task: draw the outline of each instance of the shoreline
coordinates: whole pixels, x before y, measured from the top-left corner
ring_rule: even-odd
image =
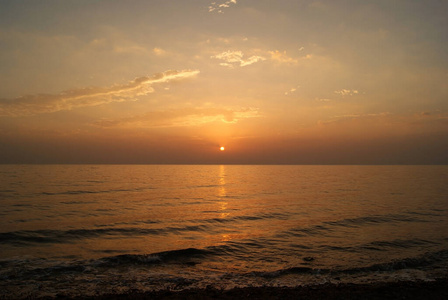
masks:
[[[100,296],[88,297],[76,297],[71,299],[77,300],[86,299],[98,300],[115,299],[182,299],[240,299],[244,298],[253,299],[329,299],[435,299],[448,299],[448,278],[444,278],[433,281],[410,281],[388,282],[381,282],[369,284],[335,284],[331,283],[327,284],[307,286],[289,287],[252,287],[234,288],[227,290],[219,290],[214,288],[196,289],[190,289],[178,291],[168,290],[145,292],[132,292],[121,294],[105,294]],[[60,294],[57,299],[67,298]]]

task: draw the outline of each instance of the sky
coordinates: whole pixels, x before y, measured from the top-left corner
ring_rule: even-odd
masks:
[[[213,0],[63,0],[1,0],[0,8],[0,163],[239,164],[448,164],[448,0]]]

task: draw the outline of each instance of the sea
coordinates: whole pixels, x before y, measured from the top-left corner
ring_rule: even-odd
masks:
[[[0,298],[11,299],[70,296],[94,296],[106,294],[199,288],[229,289],[237,287],[273,286],[290,287],[332,283],[368,283],[406,281],[431,281],[448,276],[448,166],[244,165],[0,165]]]

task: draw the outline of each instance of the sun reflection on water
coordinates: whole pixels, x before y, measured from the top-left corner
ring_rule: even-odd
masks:
[[[220,164],[219,169],[219,186],[218,195],[220,199],[224,199],[227,197],[226,180],[226,166]],[[220,218],[222,219],[226,218],[231,214],[227,212],[228,205],[228,201],[220,201],[219,204]],[[224,242],[231,240],[231,237],[227,234],[222,234],[221,239]]]
[[[227,196],[226,183],[225,176],[226,178],[226,173],[225,166],[220,164],[219,169],[219,187],[218,194],[219,198],[226,198]],[[228,204],[228,202],[224,201],[219,202],[219,206],[220,205],[219,209],[221,212],[220,218],[224,218],[226,217],[230,214],[226,212]]]

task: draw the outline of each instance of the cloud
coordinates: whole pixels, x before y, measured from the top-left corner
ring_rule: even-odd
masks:
[[[163,49],[159,48],[155,47],[157,48],[153,48],[153,53],[158,56],[162,56],[166,54],[166,51]]]
[[[292,88],[288,91],[285,92],[285,94],[286,96],[291,94],[297,91],[298,88],[300,88],[300,85],[297,86]]]
[[[219,65],[224,66],[232,68],[236,66],[238,66],[242,67],[250,65],[256,63],[256,62],[265,60],[265,58],[260,56],[252,56],[247,59],[243,59],[243,55],[242,51],[226,51],[215,56],[211,56],[211,58],[215,58],[224,61],[224,62]]]
[[[146,95],[154,91],[152,85],[155,84],[192,77],[198,74],[200,70],[187,70],[177,71],[171,70],[148,77],[140,77],[131,81],[126,84],[107,87],[87,88],[70,90],[57,94],[42,94],[25,96],[12,99],[0,99],[0,116],[20,116],[33,115],[43,113],[49,113],[81,107],[94,106],[114,102],[135,101],[140,96]]]
[[[415,113],[411,112],[399,113],[382,112],[378,113],[352,114],[333,116],[326,120],[322,120],[318,121],[318,125],[324,126],[341,125],[351,125],[356,124],[356,128],[362,128],[362,125],[372,127],[378,125],[385,134],[386,132],[382,126],[387,126],[387,132],[395,130],[408,134],[427,132],[445,132],[448,124],[448,113],[445,111],[437,111],[429,112],[428,111]],[[355,127],[351,128],[354,130]]]
[[[379,113],[361,114],[351,114],[336,116],[334,116],[327,120],[323,121],[322,120],[318,121],[318,125],[323,125],[335,123],[343,123],[352,121],[356,120],[375,119],[381,118],[388,117],[392,115],[390,112],[383,112]]]
[[[81,53],[85,54],[88,52],[93,52],[98,53],[98,52],[118,54],[119,55],[125,54],[138,55],[150,55],[154,54],[151,50],[142,45],[128,39],[117,34],[107,37],[99,38],[91,40],[89,43],[85,44]]]
[[[273,51],[269,51],[267,52],[271,55],[271,59],[277,61],[281,63],[288,63],[293,64],[298,63],[298,60],[290,57],[286,54],[286,51],[281,52],[277,50]]]
[[[125,53],[132,54],[147,54],[149,53],[147,49],[144,47],[143,47],[135,45],[133,46],[114,46],[113,51],[118,54],[127,54]]]
[[[334,93],[339,95],[342,96],[353,96],[360,93],[359,92],[358,90],[342,89],[340,90],[334,91]]]
[[[190,108],[174,109],[162,111],[155,111],[140,115],[117,119],[105,119],[97,121],[93,125],[103,128],[143,128],[166,127],[174,127],[197,126],[213,122],[237,123],[240,120],[249,118],[260,117],[258,109],[250,107],[248,108],[220,108],[207,107],[203,108]]]
[[[222,3],[213,2],[209,5],[208,10],[211,14],[213,12],[218,13],[224,13],[223,9],[227,9],[228,8],[232,5],[237,4],[237,0],[228,0],[230,1],[220,2]]]
[[[424,124],[427,125],[431,124],[435,125],[437,124],[445,126],[448,125],[448,113],[438,110],[436,111],[424,111],[414,114],[412,123],[410,124],[416,125],[420,125]]]

